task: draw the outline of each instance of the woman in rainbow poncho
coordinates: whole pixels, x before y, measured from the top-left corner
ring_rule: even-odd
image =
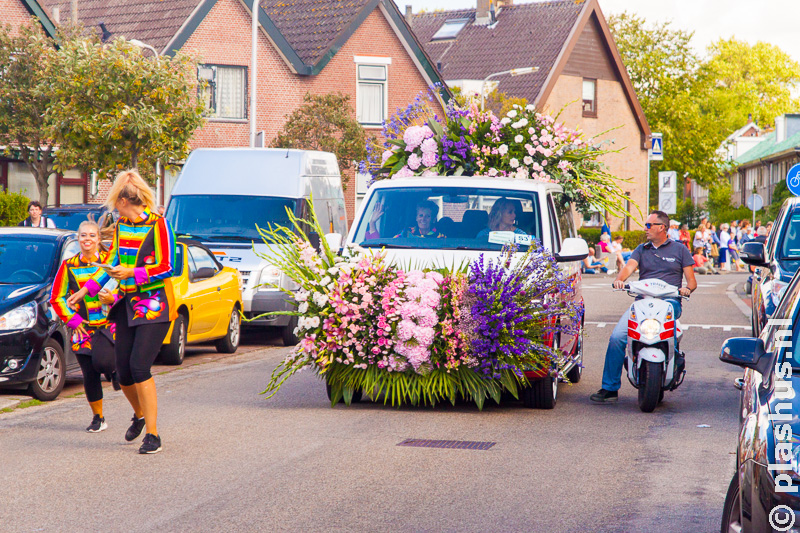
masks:
[[[107,261],[108,253],[101,248],[101,233],[98,225],[95,221],[86,220],[80,224],[78,231],[80,250],[78,254],[63,261],[55,278],[51,292],[50,303],[56,313],[67,326],[73,330],[72,349],[80,365],[83,375],[85,393],[93,414],[93,420],[86,430],[92,433],[103,431],[107,426],[103,413],[103,394],[101,380],[102,373],[112,381],[116,390],[120,388],[115,374],[114,327],[107,319],[107,306],[115,302],[114,292],[103,290],[93,297],[88,297],[71,307],[67,303],[67,298],[81,289],[92,276],[96,274],[99,267],[92,265]]]
[[[155,213],[155,202],[151,189],[135,170],[127,170],[118,175],[110,191],[106,205],[120,214],[113,237],[107,265],[86,282],[83,288],[66,300],[73,305],[85,297],[97,295],[103,285],[113,278],[119,281],[120,298],[109,312],[109,319],[116,324],[116,342],[115,347],[117,371],[122,390],[133,408],[134,416],[124,438],[129,442],[135,440],[146,426],[146,434],[138,453],[151,454],[162,451],[162,443],[157,428],[157,396],[155,383],[150,370],[177,311],[174,305],[170,285],[164,281],[172,276],[175,259],[175,241],[173,232],[166,219]]]

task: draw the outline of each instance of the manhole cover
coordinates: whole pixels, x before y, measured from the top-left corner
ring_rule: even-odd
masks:
[[[457,449],[480,450],[488,450],[497,443],[493,442],[466,441],[450,440],[411,439],[410,439],[407,439],[396,445],[399,446],[422,447],[436,448]]]

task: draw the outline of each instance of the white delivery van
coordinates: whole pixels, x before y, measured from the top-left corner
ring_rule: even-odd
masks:
[[[371,187],[358,212],[345,243],[345,249],[358,245],[364,248],[386,249],[387,259],[399,267],[436,268],[466,265],[483,255],[487,259],[499,258],[504,245],[514,243],[523,253],[534,239],[539,241],[554,254],[556,260],[575,289],[575,293],[566,297],[583,305],[580,262],[588,255],[588,244],[575,233],[573,208],[564,196],[560,185],[528,179],[448,176],[444,177],[411,177],[378,181]],[[549,340],[563,352],[566,362],[556,373],[526,372],[532,386],[522,391],[522,400],[528,407],[552,408],[556,403],[559,375],[566,376],[573,384],[580,380],[583,366],[583,323],[579,331],[568,338],[554,338]]]
[[[321,226],[330,233],[346,235],[348,225],[339,168],[334,153],[288,149],[241,148],[218,149],[197,149],[190,154],[173,188],[166,215],[176,234],[199,240],[211,250],[222,264],[236,268],[242,277],[242,298],[245,316],[250,318],[266,312],[295,309],[284,293],[262,284],[269,283],[292,289],[291,282],[276,268],[255,253],[270,255],[270,250],[257,232],[256,226],[267,229],[270,224],[291,227],[286,212],[287,208],[300,218],[311,219],[311,197]],[[297,340],[294,334],[296,319],[286,316],[274,316],[253,321],[250,325],[281,327],[286,345],[296,344]]]

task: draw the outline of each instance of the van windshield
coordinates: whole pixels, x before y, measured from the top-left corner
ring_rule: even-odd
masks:
[[[166,215],[176,234],[203,240],[246,241],[262,241],[256,229],[256,225],[264,229],[268,228],[270,224],[274,227],[280,225],[290,228],[292,227],[286,212],[287,208],[297,215],[298,200],[289,198],[235,195],[181,195],[171,197]]]
[[[541,240],[541,226],[537,192],[461,186],[457,187],[409,187],[380,189],[371,195],[355,234],[354,242],[366,247],[445,249],[500,251],[505,244],[513,244],[525,251],[532,240]]]

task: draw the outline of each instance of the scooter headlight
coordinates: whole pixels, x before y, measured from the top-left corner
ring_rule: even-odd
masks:
[[[661,324],[655,319],[650,318],[643,321],[639,327],[640,333],[641,331],[643,337],[647,339],[652,339],[656,338],[659,334],[661,330]]]

